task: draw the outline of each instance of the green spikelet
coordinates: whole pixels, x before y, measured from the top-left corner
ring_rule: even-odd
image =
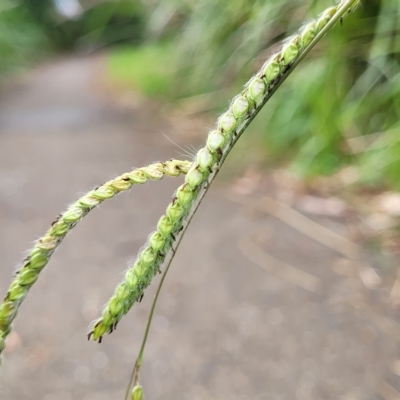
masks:
[[[143,388],[138,384],[133,388],[131,396],[131,400],[142,400],[144,399],[144,395]]]

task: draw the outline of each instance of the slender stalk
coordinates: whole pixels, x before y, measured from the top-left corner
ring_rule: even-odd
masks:
[[[138,384],[139,378],[139,374],[142,363],[145,347],[150,329],[154,312],[159,295],[165,279],[177,250],[178,249],[184,234],[190,222],[189,220],[183,231],[179,234],[179,238],[177,238],[175,245],[176,247],[172,250],[171,248],[170,257],[166,261],[166,266],[158,286],[155,296],[153,300],[148,319],[139,354],[136,360],[126,392],[125,396],[125,400],[128,400],[131,386]],[[195,209],[191,218],[192,218],[200,205],[200,201]],[[205,188],[204,194],[209,190],[209,186]]]
[[[208,185],[205,186],[205,190],[198,196],[197,200],[193,205],[187,216],[187,221],[182,230],[177,236],[174,242],[175,248],[171,248],[169,253],[170,257],[165,260],[166,266],[156,292],[149,315],[139,354],[136,360],[125,395],[125,400],[128,400],[131,387],[139,383],[139,374],[143,359],[144,352],[156,305],[163,283],[171,265],[172,261],[181,242],[185,232],[197,210],[201,202],[208,190],[211,184],[219,172],[219,167],[208,179]],[[264,99],[260,108],[265,104],[268,100],[295,68],[304,58],[315,45],[330,28],[334,24],[341,18],[348,9],[344,5],[342,10],[337,11],[336,18],[332,18],[330,22],[326,26],[314,39],[291,66],[277,83],[271,91],[268,97]],[[258,113],[257,111],[238,132],[230,147],[231,150],[234,145],[244,131]],[[228,150],[222,155],[220,162],[220,167],[221,167],[228,155],[230,150]]]
[[[38,240],[16,275],[0,308],[0,356],[5,346],[5,339],[11,330],[11,324],[16,316],[20,305],[37,279],[41,271],[47,264],[56,249],[65,237],[84,216],[105,200],[110,199],[122,192],[129,190],[133,185],[142,184],[150,180],[161,180],[165,175],[176,176],[187,173],[192,163],[188,161],[170,160],[163,163],[157,163],[131,171],[109,181],[86,194],[73,204],[53,222],[51,227],[42,238]]]
[[[176,238],[175,244],[175,248],[170,250],[169,257],[165,261],[166,266],[161,279],[157,288],[155,296],[153,300],[146,327],[140,350],[132,372],[125,396],[125,400],[128,400],[130,389],[133,384],[138,384],[140,368],[141,368],[144,351],[153,317],[157,301],[162,287],[167,274],[172,263],[172,261],[177,251],[182,240],[184,234],[192,218],[197,210],[199,206],[201,201],[199,201],[196,207],[193,211],[192,215],[183,229]],[[206,186],[203,197],[208,190],[210,186]]]
[[[155,309],[158,298],[166,276],[170,266],[172,262],[169,262],[164,271],[161,278],[160,282],[159,282],[155,296],[153,300],[148,319],[144,335],[142,341],[138,357],[137,357],[131,376],[125,395],[125,400],[129,400],[128,399],[132,385],[138,384],[139,378],[139,374],[142,363],[145,347],[150,329]]]
[[[113,295],[104,309],[102,315],[95,323],[87,338],[100,341],[105,333],[111,333],[120,320],[143,295],[143,291],[149,284],[162,265],[166,264],[168,269],[177,248],[201,201],[236,142],[269,99],[315,45],[336,22],[355,9],[360,0],[343,0],[336,5],[325,10],[316,20],[306,24],[300,32],[283,43],[281,50],[270,57],[260,70],[249,81],[242,92],[233,99],[228,110],[218,118],[216,128],[209,133],[206,146],[197,153],[196,158],[185,178],[185,183],[178,188],[165,214],[160,218],[157,228],[131,268],[126,272],[124,281],[118,285]]]

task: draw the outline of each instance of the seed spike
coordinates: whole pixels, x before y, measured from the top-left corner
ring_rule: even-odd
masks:
[[[118,286],[105,309],[108,310],[111,304],[114,311],[121,309],[120,313],[107,314],[109,320],[103,322],[108,334],[112,332],[112,324],[119,321],[127,313],[134,303],[140,299],[144,290],[150,283],[161,267],[164,262],[170,263],[182,236],[181,232],[193,216],[206,191],[200,189],[207,189],[216,175],[220,167],[238,139],[266,102],[301,60],[322,36],[326,30],[359,2],[347,0],[325,10],[316,20],[309,23],[295,35],[284,42],[280,51],[271,56],[257,73],[249,81],[242,92],[233,99],[228,109],[218,118],[215,128],[209,132],[205,148],[198,151],[194,161],[185,177],[185,183],[178,188],[165,214],[159,219],[156,232],[149,237],[157,233],[166,240],[163,248],[158,249],[158,256],[151,262],[143,262],[143,250],[139,255],[130,272],[125,275],[125,282],[132,294],[129,301],[124,302],[121,307],[117,307],[118,297]],[[172,207],[179,207],[183,214],[176,215],[171,211]],[[133,272],[137,275],[137,282],[133,286],[131,277]],[[153,249],[153,244],[149,240],[144,248]]]
[[[164,163],[157,163],[131,171],[109,181],[89,192],[74,203],[62,214],[55,219],[44,236],[38,240],[28,256],[24,260],[22,266],[17,272],[4,300],[0,307],[0,355],[4,347],[3,342],[11,330],[11,325],[17,313],[19,307],[38,278],[41,270],[46,266],[50,258],[64,238],[85,215],[105,200],[113,198],[119,193],[129,190],[133,185],[142,184],[150,180],[158,180],[166,175],[175,177],[187,173],[192,163],[188,161],[170,160]],[[88,338],[100,339],[107,330],[103,325],[99,324]],[[125,300],[127,292],[123,287],[119,293],[119,300]],[[114,305],[113,311],[117,314],[121,312],[121,307],[119,303]],[[144,261],[149,262],[149,253]],[[126,287],[130,287],[128,282]]]

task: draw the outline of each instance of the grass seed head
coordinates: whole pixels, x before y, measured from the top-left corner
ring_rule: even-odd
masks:
[[[103,316],[96,322],[90,336],[92,337],[94,341],[99,340],[107,331],[107,327],[104,321],[104,313],[103,311]]]
[[[184,184],[177,189],[176,195],[181,205],[184,206],[188,205],[193,199],[194,195],[194,193],[190,186],[192,185]]]
[[[128,286],[125,282],[124,282],[117,286],[117,287],[115,291],[115,295],[119,302],[123,302],[127,301],[130,296],[131,296],[131,292]]]
[[[167,216],[163,215],[160,219],[157,226],[157,230],[166,238],[171,234],[174,228],[174,226],[171,221]]]
[[[283,47],[282,52],[282,59],[285,65],[289,65],[296,59],[300,52],[299,41],[298,37],[297,36],[287,42]]]
[[[149,244],[154,251],[157,252],[161,250],[165,245],[166,241],[162,234],[159,232],[157,231],[152,234],[151,235],[149,239]]]
[[[197,167],[192,167],[187,174],[185,179],[189,186],[194,189],[204,181],[204,176],[202,172]],[[180,199],[179,196],[178,194],[178,199]]]
[[[218,126],[222,133],[225,135],[229,134],[235,130],[237,126],[237,122],[235,116],[229,111],[228,111],[222,115],[218,120]]]
[[[138,278],[133,268],[132,268],[125,272],[125,278],[124,280],[125,282],[131,290],[133,290],[137,287],[139,279]]]
[[[156,163],[149,166],[142,168],[143,172],[144,172],[148,179],[156,180],[160,180],[164,176],[163,167],[161,163]]]
[[[250,82],[248,86],[248,95],[252,101],[253,100],[257,106],[262,100],[264,96],[266,90],[266,86],[263,80],[257,77],[254,77]]]
[[[167,207],[166,214],[170,219],[173,224],[175,224],[183,215],[185,210],[184,209],[178,202],[173,202],[175,203],[172,203]]]
[[[112,297],[108,304],[108,307],[110,312],[112,316],[119,316],[123,309],[123,305],[119,302],[117,298],[115,296],[113,297]]]
[[[138,384],[133,388],[131,396],[131,400],[142,400],[144,399],[144,395],[143,388]]]
[[[214,162],[214,157],[211,151],[206,147],[200,150],[197,154],[196,160],[201,170],[205,170],[209,168]]]
[[[320,15],[316,21],[316,26],[317,32],[321,31],[327,24],[335,14],[337,10],[338,6],[334,6],[327,9],[323,12]]]
[[[316,35],[316,26],[315,21],[313,21],[304,26],[300,34],[300,38],[301,44],[303,48],[309,45],[315,37]]]
[[[249,101],[244,97],[240,95],[233,101],[232,108],[232,112],[235,118],[237,119],[241,119],[245,117],[250,107]]]
[[[27,269],[22,271],[18,274],[18,283],[23,286],[30,286],[34,283],[35,283],[39,276],[37,270]]]
[[[18,284],[15,284],[15,285],[11,287],[7,295],[9,301],[20,301],[26,297],[28,289],[25,287]]]
[[[148,247],[142,251],[139,256],[140,261],[144,267],[145,268],[146,268],[152,264],[155,260],[156,259],[156,255],[152,248],[150,247]]]
[[[215,152],[223,147],[225,143],[225,138],[223,134],[219,131],[218,130],[214,130],[209,133],[207,140],[207,146],[211,152]]]
[[[277,57],[275,57],[267,61],[263,69],[263,73],[265,81],[266,81],[267,85],[269,84],[278,77],[281,71],[281,67]]]

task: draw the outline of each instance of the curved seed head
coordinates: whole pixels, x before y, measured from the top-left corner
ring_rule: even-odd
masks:
[[[0,319],[2,320],[6,320],[6,321],[13,317],[17,310],[16,305],[15,303],[11,301],[6,301],[8,302],[3,302],[3,303],[0,308]]]
[[[171,160],[172,161],[163,164],[163,169],[167,175],[175,177],[179,176],[181,172],[176,163]]]
[[[322,13],[316,21],[316,28],[317,32],[318,32],[323,29],[330,20],[335,14],[337,10],[337,6],[335,6],[327,9]]]
[[[158,180],[162,179],[164,174],[163,170],[163,166],[161,163],[157,163],[143,168],[141,168],[146,176],[150,179],[157,180]]]
[[[142,184],[146,182],[147,180],[147,178],[145,174],[142,170],[143,169],[137,169],[139,170],[135,170],[127,174],[127,175],[131,181],[135,184]]]
[[[52,234],[55,236],[63,236],[68,232],[69,228],[70,228],[68,223],[67,223],[62,219],[61,219],[53,225],[51,229],[52,229]]]
[[[200,149],[198,153],[197,154],[197,162],[201,170],[203,170],[207,169],[212,165],[214,161],[214,157],[210,150],[206,147],[201,149]]]
[[[114,297],[109,301],[108,306],[108,308],[111,314],[116,317],[116,316],[120,315],[121,312],[123,308],[123,304],[121,302],[120,303],[116,297]]]
[[[143,388],[138,384],[133,388],[131,396],[131,400],[142,400],[144,399],[144,395]]]
[[[39,255],[39,254],[34,257],[31,257],[30,262],[29,268],[33,269],[40,270],[47,264],[48,259],[46,255],[42,254]]]
[[[0,337],[6,338],[11,331],[11,326],[10,322],[3,319],[0,319]]]
[[[251,81],[248,86],[248,95],[250,98],[252,100],[257,104],[262,100],[265,93],[266,87],[266,86],[263,80],[259,78],[255,77]]]
[[[281,71],[281,67],[279,62],[276,56],[275,58],[268,60],[265,65],[263,69],[264,78],[267,84],[269,84],[278,77]]]
[[[82,218],[83,214],[83,210],[80,208],[76,206],[74,206],[64,213],[62,217],[63,220],[68,223],[72,223],[76,222]]]
[[[315,21],[313,21],[305,26],[301,32],[300,37],[301,44],[304,48],[305,47],[309,45],[316,35],[316,26]]]
[[[195,188],[199,185],[204,181],[204,176],[202,172],[195,166],[189,170],[189,171],[186,176],[185,180],[188,184],[190,187]]]
[[[182,184],[177,190],[176,195],[181,205],[184,206],[190,203],[194,197],[194,193],[188,184]],[[188,173],[187,177],[190,174]]]
[[[285,44],[281,52],[283,61],[285,65],[288,65],[294,61],[297,57],[299,53],[299,48],[298,43],[299,41],[297,36],[293,39]]]
[[[101,318],[96,322],[92,331],[92,336],[95,341],[97,340],[105,334],[107,330],[107,327],[103,321],[103,318]],[[103,315],[104,316],[104,312]]]
[[[18,275],[18,281],[21,286],[30,286],[34,284],[32,283],[35,283],[39,276],[37,270],[31,269],[26,269],[21,271]]]
[[[141,263],[144,267],[148,267],[149,266],[154,262],[156,258],[156,254],[151,247],[147,247],[145,250],[140,253],[139,258]]]
[[[165,244],[166,241],[162,234],[159,232],[157,231],[152,234],[151,235],[149,239],[149,244],[154,251],[157,252],[163,248]]]
[[[175,160],[177,164],[177,169],[179,169],[182,173],[186,174],[190,168],[192,164],[192,162],[190,161],[185,161]]]
[[[231,133],[235,130],[237,126],[237,122],[233,114],[229,111],[228,111],[219,117],[218,122],[218,126],[222,132],[222,133],[227,134]]]
[[[28,289],[25,287],[18,284],[14,284],[10,289],[7,295],[8,300],[13,301],[18,301],[22,299],[27,295]]]
[[[164,237],[167,237],[172,233],[174,226],[169,218],[165,215],[163,215],[158,222],[157,229]]]
[[[115,291],[115,295],[120,302],[124,302],[131,296],[131,292],[128,286],[127,286],[124,282],[117,286],[117,287]]]
[[[163,169],[167,175],[172,176],[178,176],[182,173],[186,174],[192,163],[191,161],[189,161],[173,160],[173,159],[164,163],[163,164]]]
[[[139,280],[142,280],[147,271],[146,267],[143,264],[139,258],[135,263],[134,262],[133,268]]]
[[[184,208],[181,206],[180,206],[178,202],[173,202],[175,203],[170,203],[168,207],[167,206],[166,214],[170,219],[173,224],[175,223],[183,216],[184,212]]]
[[[211,152],[214,152],[219,149],[223,147],[225,143],[225,139],[226,139],[220,131],[216,130],[209,132],[209,134],[207,140],[207,146]]]
[[[115,318],[112,314],[110,310],[108,304],[104,309],[102,313],[102,323],[106,326],[110,326],[115,322]]]
[[[112,187],[108,186],[101,186],[101,187],[97,189],[92,192],[92,196],[96,199],[101,200],[109,199],[109,198],[114,196],[115,195],[115,191]]]
[[[82,207],[86,209],[88,208],[90,209],[96,207],[100,202],[101,201],[93,196],[94,191],[88,192],[85,196],[80,199],[79,198],[79,203]]]
[[[138,277],[133,267],[125,273],[125,282],[131,291],[138,287],[137,286],[139,281]]]
[[[131,188],[132,184],[132,183],[127,176],[120,176],[110,183],[110,184],[112,187],[114,189],[119,192],[124,191],[125,191]]]
[[[249,109],[250,105],[248,100],[244,97],[240,95],[233,101],[232,108],[232,112],[235,118],[238,119],[244,118]]]
[[[47,233],[44,237],[43,237],[37,242],[36,247],[44,252],[48,252],[55,249],[57,246],[59,242],[58,243],[59,238],[53,237]]]

